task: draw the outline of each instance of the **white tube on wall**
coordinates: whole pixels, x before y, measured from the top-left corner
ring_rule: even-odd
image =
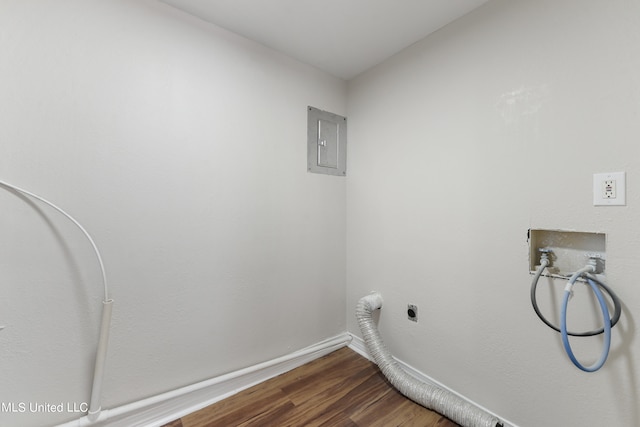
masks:
[[[92,237],[87,231],[76,219],[61,208],[48,200],[38,195],[3,181],[0,181],[0,185],[24,195],[37,200],[49,206],[61,214],[74,224],[83,234],[90,243],[95,254],[101,271],[104,296],[100,333],[96,356],[90,404],[88,414],[88,418],[92,421],[97,420],[100,414],[101,408],[101,395],[108,345],[113,299],[110,299],[105,267],[99,250]]]
[[[431,409],[443,415],[464,427],[497,427],[503,425],[499,419],[481,410],[469,402],[450,392],[434,385],[421,382],[405,372],[392,356],[385,346],[374,322],[372,316],[373,311],[382,307],[382,296],[378,293],[373,293],[360,299],[356,308],[356,316],[367,349],[382,372],[392,385],[405,396],[426,408]]]
[[[103,308],[99,341],[97,349],[91,397],[88,414],[89,420],[95,420],[98,418],[102,408],[101,409],[102,382],[103,384],[106,356],[108,346],[113,300],[111,299],[107,301],[103,301]]]

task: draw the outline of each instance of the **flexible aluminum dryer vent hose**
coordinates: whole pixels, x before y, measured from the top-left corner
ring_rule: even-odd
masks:
[[[373,311],[382,307],[382,298],[380,294],[374,293],[359,299],[356,310],[356,315],[365,344],[370,354],[384,375],[393,386],[406,397],[427,408],[435,411],[445,416],[455,422],[465,427],[502,427],[500,420],[450,392],[434,385],[424,383],[407,374],[395,360],[385,346],[372,318]]]

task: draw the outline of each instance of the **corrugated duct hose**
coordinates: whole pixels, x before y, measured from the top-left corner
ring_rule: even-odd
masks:
[[[356,308],[356,315],[365,344],[371,356],[389,382],[401,393],[408,398],[425,407],[441,414],[453,421],[465,427],[503,427],[501,421],[492,415],[487,413],[456,395],[439,387],[419,381],[404,371],[386,348],[372,318],[373,311],[382,307],[382,298],[380,294],[374,293],[360,299]]]

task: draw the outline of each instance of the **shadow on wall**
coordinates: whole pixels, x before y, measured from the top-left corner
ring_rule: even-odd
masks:
[[[638,386],[634,373],[638,370],[635,365],[635,361],[631,355],[631,349],[636,332],[635,321],[631,312],[625,304],[621,302],[623,313],[623,317],[628,321],[624,322],[619,322],[616,329],[619,333],[621,338],[618,346],[610,351],[610,355],[615,359],[621,359],[625,360],[624,366],[627,368],[623,371],[612,371],[612,387],[625,395],[628,393],[631,401],[639,402],[639,397],[637,392]],[[630,417],[631,425],[640,426],[640,405],[632,405],[633,409]],[[620,390],[620,385],[624,385],[627,380],[629,382],[624,389]],[[624,411],[628,409],[623,406],[619,409]]]

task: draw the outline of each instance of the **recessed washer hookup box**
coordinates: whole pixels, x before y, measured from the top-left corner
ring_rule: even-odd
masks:
[[[590,258],[596,258],[597,274],[604,274],[606,261],[606,234],[597,232],[589,232],[554,230],[535,229],[529,229],[529,271],[533,274],[539,265],[543,250],[550,250],[551,266],[547,269],[553,277],[566,277],[588,264]]]

